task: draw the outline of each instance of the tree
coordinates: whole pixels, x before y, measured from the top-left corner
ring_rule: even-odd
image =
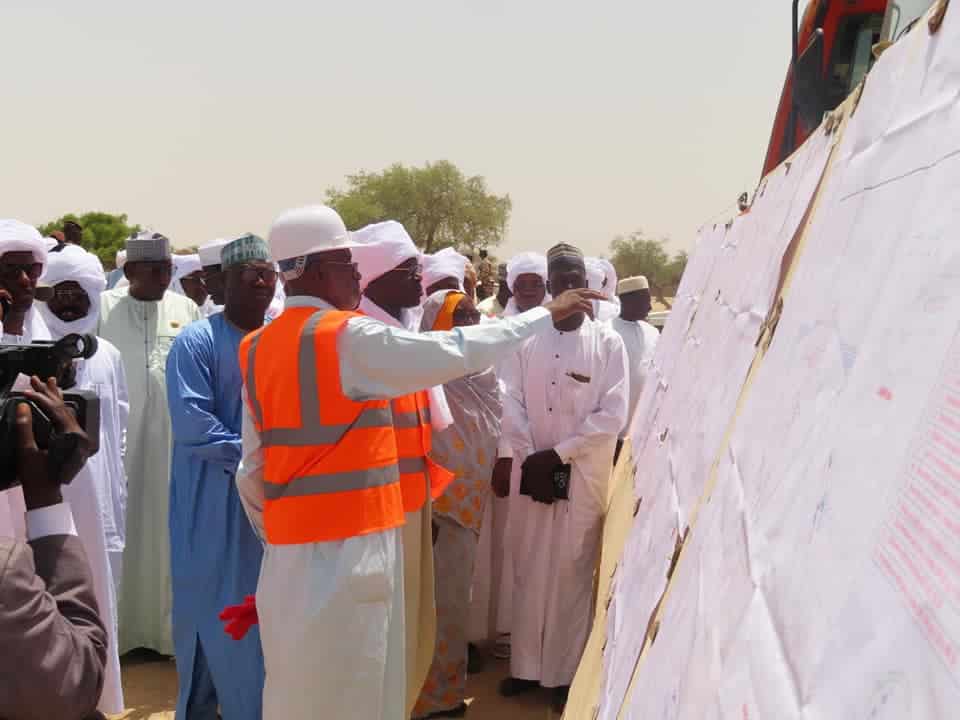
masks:
[[[686,252],[680,251],[671,258],[665,247],[665,239],[656,240],[645,237],[643,231],[638,230],[627,236],[618,236],[609,244],[612,255],[611,261],[621,278],[637,275],[647,276],[651,289],[651,294],[660,302],[670,309],[671,305],[666,298],[675,294],[676,289],[684,272],[688,257]]]
[[[471,253],[476,249],[495,245],[502,241],[513,205],[508,195],[498,196],[488,192],[485,179],[479,176],[465,177],[457,167],[448,161],[441,161],[411,168],[396,163],[380,173],[363,172],[347,177],[347,189],[329,188],[326,201],[340,213],[348,227],[356,229],[371,223],[392,219],[402,223],[418,246],[428,253],[450,246],[457,246]]]
[[[42,235],[49,236],[53,231],[62,229],[65,221],[70,220],[77,222],[83,227],[82,245],[85,249],[98,256],[106,269],[115,268],[115,260],[117,252],[125,247],[126,240],[133,234],[141,230],[140,225],[129,225],[126,214],[117,215],[101,212],[88,212],[82,215],[68,214],[38,228]]]

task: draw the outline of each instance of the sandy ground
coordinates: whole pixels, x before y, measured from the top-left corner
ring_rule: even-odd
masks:
[[[112,716],[114,720],[169,720],[173,719],[176,701],[177,679],[173,660],[151,655],[137,655],[131,654],[122,659],[122,669],[125,698],[128,709],[123,715]],[[551,720],[553,716],[549,708],[550,693],[542,691],[517,698],[507,699],[500,697],[497,692],[498,682],[508,673],[508,663],[504,661],[488,662],[484,672],[470,677],[468,688],[468,701],[470,708],[466,717],[470,720]]]

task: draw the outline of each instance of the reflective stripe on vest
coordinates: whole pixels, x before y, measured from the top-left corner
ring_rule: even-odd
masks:
[[[391,402],[395,425],[404,508],[406,512],[414,512],[422,508],[428,496],[434,499],[438,498],[455,476],[429,457],[432,446],[432,432],[428,396],[425,390],[395,399]]]
[[[241,344],[240,361],[250,409],[259,432],[264,456],[264,529],[270,544],[299,544],[337,540],[396,527],[403,523],[403,500],[393,415],[388,401],[355,402],[342,395],[336,342],[339,330],[356,313],[308,308],[288,308],[270,325],[246,337]]]

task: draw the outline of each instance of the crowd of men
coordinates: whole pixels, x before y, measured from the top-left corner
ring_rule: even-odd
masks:
[[[99,451],[64,492],[90,571],[97,606],[109,638],[97,711],[119,714],[124,708],[119,656],[138,647],[175,657],[179,680],[177,718],[318,718],[397,719],[464,716],[469,672],[479,671],[485,650],[510,661],[510,675],[499,687],[505,697],[547,687],[561,712],[594,617],[594,582],[610,473],[636,407],[658,335],[644,320],[652,307],[645,278],[618,279],[611,264],[563,243],[539,254],[523,252],[497,268],[483,251],[477,265],[451,248],[423,255],[399,222],[381,222],[350,232],[333,208],[310,206],[287,211],[273,223],[266,241],[252,234],[202,245],[196,255],[174,255],[169,238],[149,230],[130,237],[110,274],[81,244],[82,229],[73,222],[51,239],[16,220],[0,220],[0,289],[4,343],[22,344],[87,332],[100,337],[96,355],[78,362],[76,386],[97,391],[102,403]],[[17,487],[0,494],[0,535],[30,539],[22,492]]]

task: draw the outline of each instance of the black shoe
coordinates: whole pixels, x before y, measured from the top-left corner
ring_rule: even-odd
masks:
[[[519,679],[518,678],[508,677],[501,681],[499,689],[501,696],[506,697],[511,697],[530,692],[538,688],[540,684],[536,681]]]
[[[456,718],[465,717],[468,707],[465,702],[461,702],[460,705],[449,710],[438,711],[425,716],[428,718]]]
[[[470,643],[468,646],[468,656],[467,673],[473,675],[483,672],[485,664],[485,660],[481,651],[476,645]]]
[[[567,703],[570,686],[560,686],[552,689],[552,698],[551,702],[553,711],[558,715],[562,715],[565,709]]]

